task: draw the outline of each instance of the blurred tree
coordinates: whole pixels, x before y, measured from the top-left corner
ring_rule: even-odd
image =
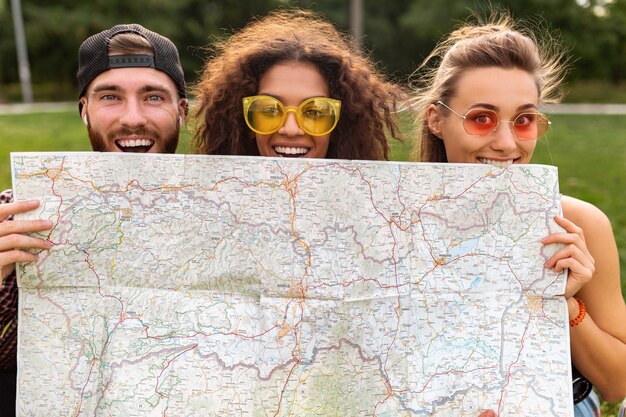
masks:
[[[234,0],[148,0],[141,2],[122,0],[94,0],[87,2],[72,0],[25,0],[22,4],[33,82],[40,85],[52,85],[62,99],[74,98],[77,47],[88,36],[118,23],[137,22],[168,37],[178,45],[188,82],[193,82],[209,50],[203,49],[218,37],[226,36],[242,27],[254,16],[261,16],[276,8],[302,7],[315,10],[345,31],[349,32],[350,12],[349,2],[345,0],[257,0],[249,2]],[[571,76],[577,78],[607,78],[619,84],[626,75],[626,0],[497,0],[396,0],[384,2],[364,1],[363,43],[365,52],[398,81],[404,82],[442,36],[467,19],[473,9],[483,16],[493,8],[507,7],[515,18],[547,23],[551,29],[558,31],[576,59]],[[9,0],[0,0],[0,85],[18,82],[17,63]],[[5,95],[0,90],[0,101]]]
[[[422,40],[422,45],[431,42],[424,50],[429,51],[437,40],[464,21],[474,12],[481,16],[487,16],[491,10],[509,10],[515,19],[521,20],[535,28],[548,29],[561,38],[574,60],[570,77],[583,79],[610,78],[616,83],[620,83],[624,76],[626,53],[626,0],[508,0],[504,2],[472,0],[439,0],[436,4],[426,0],[414,0],[399,24],[404,28],[410,31],[413,38]]]
[[[395,0],[391,2],[379,2],[363,1],[363,14],[364,18],[363,27],[363,49],[378,65],[379,69],[384,70],[399,81],[405,81],[406,74],[410,73],[417,63],[423,56],[423,51],[432,44],[423,42],[415,37],[412,31],[400,25],[401,20],[415,0]],[[292,7],[299,7],[318,11],[322,16],[332,21],[344,32],[349,33],[350,11],[349,2],[344,0],[293,0],[283,2]]]
[[[626,77],[626,1],[620,0],[606,1],[604,7],[605,15],[600,10],[598,18],[603,29],[602,31],[606,39],[602,44],[602,48],[595,66],[606,67],[610,78],[615,85],[619,85],[623,83]]]
[[[242,2],[238,0],[178,0],[183,4],[179,11],[178,28],[177,32],[171,32],[168,36],[178,46],[187,79],[191,80],[195,79],[196,73],[201,70],[205,58],[211,54],[211,49],[207,47],[216,40],[228,36],[244,26],[255,16],[263,16],[283,3],[279,0],[257,0],[253,2]],[[181,26],[180,22],[185,22]]]
[[[138,23],[170,38],[179,48],[181,59],[188,81],[192,81],[202,64],[204,56],[195,52],[210,41],[212,35],[222,33],[222,28],[235,29],[242,27],[254,15],[263,15],[281,3],[276,0],[258,0],[250,4],[233,0],[179,0],[175,2],[168,0],[146,0],[140,3],[124,0],[94,0],[90,2],[78,2],[74,0],[58,0],[51,4],[48,0],[30,0],[23,5],[25,25],[29,48],[34,83],[54,83],[59,96],[64,98],[75,89],[74,75],[77,68],[77,51],[79,46],[88,36],[119,23]],[[0,44],[0,58],[3,62],[11,56],[15,59],[12,30],[12,24],[1,26],[2,40]],[[1,82],[15,82],[16,72],[7,72]],[[6,16],[2,8],[0,16],[0,22],[10,21],[10,14]],[[1,0],[3,5],[9,0]]]
[[[558,31],[573,60],[571,68],[570,78],[606,78],[606,72],[600,64],[602,46],[606,41],[607,27],[598,19],[593,6],[597,4],[597,0],[552,0],[548,2],[539,0],[512,0],[510,8],[518,16],[529,18],[533,16],[539,16],[548,23],[551,29]]]
[[[10,0],[0,0],[0,86],[7,82],[15,82],[19,79],[18,74],[17,60],[15,48],[15,39],[10,8],[9,4]],[[3,98],[4,94],[2,89],[0,89],[0,102]]]
[[[141,3],[118,0],[95,0],[91,2],[78,2],[71,0],[59,0],[53,3],[45,0],[30,0],[23,4],[25,26],[28,42],[33,82],[38,83],[53,83],[54,87],[50,94],[66,98],[68,92],[75,92],[74,76],[77,66],[77,51],[81,42],[92,34],[118,23],[138,22],[150,28],[156,28],[166,34],[178,27],[177,23],[167,16],[177,16],[180,3],[163,0],[147,0]]]
[[[506,10],[510,12],[514,18],[529,21],[531,25],[539,25],[543,19],[554,27],[561,27],[559,20],[570,19],[563,17],[580,8],[573,0],[514,0],[507,1],[505,6],[498,2],[494,1],[462,0],[440,0],[435,4],[426,0],[415,0],[401,21],[402,27],[411,32],[414,38],[423,40],[423,44],[427,44],[421,54],[426,54],[434,47],[435,43],[441,39],[452,30],[471,19],[471,16],[482,18],[487,18],[492,12]]]

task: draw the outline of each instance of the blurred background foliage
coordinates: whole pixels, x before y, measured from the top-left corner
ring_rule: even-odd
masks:
[[[443,35],[465,20],[472,10],[477,11],[504,8],[510,10],[514,17],[543,25],[560,34],[575,60],[568,78],[572,86],[594,82],[604,92],[597,97],[573,94],[573,101],[626,101],[626,0],[509,0],[505,2],[472,0],[405,0],[379,1],[363,0],[363,47],[395,81],[406,82],[410,74]],[[119,23],[139,23],[170,38],[178,46],[188,82],[192,84],[206,56],[205,47],[219,37],[225,36],[242,27],[255,16],[263,16],[273,9],[297,7],[315,10],[345,31],[350,29],[350,0],[258,0],[250,1],[228,0],[147,0],[140,2],[124,0],[95,0],[88,2],[73,0],[20,0],[22,9],[35,101],[75,100],[75,80],[77,48],[90,35]],[[11,0],[0,0],[0,102],[21,101],[11,4]]]

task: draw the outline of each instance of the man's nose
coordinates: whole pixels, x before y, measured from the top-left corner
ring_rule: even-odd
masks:
[[[133,127],[142,126],[147,123],[147,119],[144,114],[141,104],[136,100],[128,100],[124,106],[123,113],[120,118],[120,123],[125,126]]]

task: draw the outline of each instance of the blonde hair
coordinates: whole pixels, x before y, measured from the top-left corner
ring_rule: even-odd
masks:
[[[528,28],[518,28],[508,13],[492,14],[483,24],[477,16],[477,24],[467,24],[452,32],[437,45],[412,75],[420,78],[415,88],[413,97],[410,101],[410,106],[416,114],[416,122],[418,126],[418,139],[414,147],[413,156],[416,160],[424,162],[448,162],[442,141],[429,131],[426,113],[429,106],[440,101],[446,102],[456,93],[457,83],[463,72],[473,68],[496,67],[510,69],[520,69],[529,73],[534,77],[539,95],[539,103],[557,103],[562,97],[561,85],[567,68],[567,51],[561,46],[557,37],[544,29],[541,40]],[[438,64],[433,67],[433,62]]]

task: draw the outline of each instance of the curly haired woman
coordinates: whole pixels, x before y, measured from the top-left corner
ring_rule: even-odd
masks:
[[[192,145],[198,154],[249,155],[344,159],[387,160],[389,156],[388,134],[398,140],[399,132],[395,111],[404,94],[402,88],[386,80],[368,58],[353,50],[348,39],[331,24],[311,12],[301,11],[280,11],[253,22],[224,41],[215,45],[215,55],[207,61],[195,88],[196,106],[194,117],[197,123]]]

